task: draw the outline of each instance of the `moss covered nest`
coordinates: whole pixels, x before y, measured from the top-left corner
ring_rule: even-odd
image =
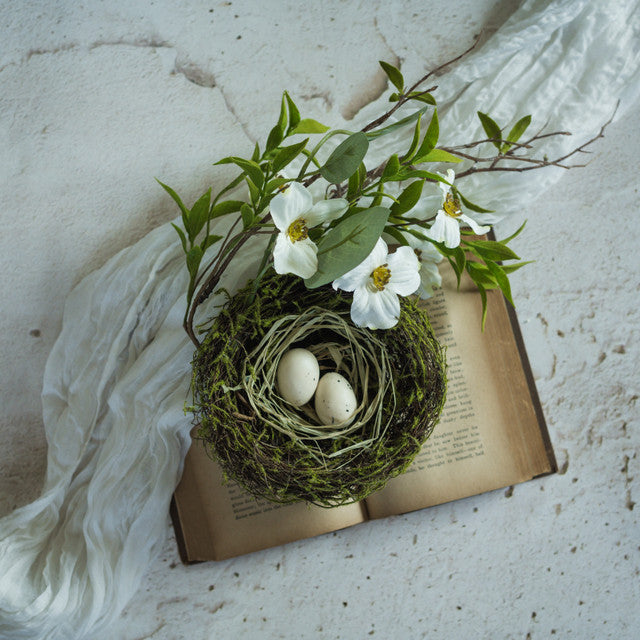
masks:
[[[304,501],[324,506],[335,506],[364,498],[407,468],[437,423],[445,399],[446,369],[444,350],[436,340],[425,312],[411,299],[401,299],[401,318],[393,330],[373,331],[353,326],[349,318],[351,298],[335,292],[330,287],[308,290],[300,279],[272,274],[264,277],[257,288],[251,283],[228,300],[212,324],[193,359],[193,410],[198,426],[198,435],[209,455],[220,463],[226,477],[236,481],[253,495],[281,504]],[[351,382],[359,402],[355,419],[349,425],[321,426],[311,404],[296,408],[280,399],[274,380],[279,359],[289,348],[304,347],[315,353],[322,372],[338,371]]]

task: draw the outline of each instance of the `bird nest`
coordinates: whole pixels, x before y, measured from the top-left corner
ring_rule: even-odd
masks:
[[[255,496],[279,503],[305,501],[324,506],[335,506],[366,497],[407,468],[437,423],[445,398],[446,381],[444,349],[437,343],[425,313],[412,300],[402,299],[400,320],[392,330],[372,331],[354,326],[349,319],[350,300],[326,287],[308,291],[300,279],[273,275],[264,277],[256,291],[253,282],[228,300],[208,331],[193,360],[194,415],[199,426],[198,435],[210,456],[219,462],[227,478],[233,479]],[[302,347],[312,351],[319,362],[321,371],[338,371],[350,381],[359,400],[354,419],[348,424],[321,425],[311,404],[297,408],[281,400],[274,380],[280,358],[289,348]]]

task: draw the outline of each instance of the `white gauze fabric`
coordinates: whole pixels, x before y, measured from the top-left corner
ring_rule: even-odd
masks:
[[[0,638],[72,639],[93,637],[119,614],[136,590],[167,530],[168,507],[189,443],[190,418],[182,410],[189,393],[190,362],[194,348],[181,327],[187,278],[182,253],[172,227],[163,225],[83,280],[67,299],[61,333],[47,362],[42,396],[44,421],[49,446],[47,475],[41,497],[0,520]],[[442,139],[455,143],[482,135],[475,114],[478,104],[503,125],[531,112],[535,115],[534,125],[573,131],[574,136],[553,139],[545,151],[550,156],[567,151],[595,135],[612,114],[618,98],[623,101],[617,115],[636,102],[640,88],[640,21],[638,1],[605,3],[583,0],[535,0],[525,3],[499,31],[461,63],[438,79]],[[489,174],[464,180],[463,190],[480,203],[505,215],[520,211],[527,200],[557,180],[563,170],[548,169],[520,174]],[[255,245],[226,275],[223,284],[232,292],[247,281],[261,248]],[[384,159],[385,150],[407,141],[410,131],[372,143],[368,166]],[[358,114],[354,128],[381,114],[388,104],[381,99]],[[432,215],[439,202],[436,192],[433,199],[426,197],[420,206]]]

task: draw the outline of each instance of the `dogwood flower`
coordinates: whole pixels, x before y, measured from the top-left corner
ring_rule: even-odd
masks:
[[[389,255],[387,244],[379,238],[371,253],[362,263],[333,282],[334,289],[341,289],[348,292],[353,292],[353,299],[350,314],[353,321],[357,326],[366,327],[370,329],[387,329],[393,327],[398,322],[400,311],[399,295],[407,296],[415,292],[420,285],[419,264],[418,259],[412,248],[404,246],[397,249],[393,254]]]
[[[460,224],[464,223],[470,227],[475,233],[480,235],[489,231],[490,227],[480,225],[470,217],[463,213],[460,207],[460,202],[452,193],[452,187],[455,177],[454,170],[448,169],[445,178],[449,184],[441,182],[438,183],[443,193],[443,201],[442,208],[438,212],[433,225],[425,234],[437,242],[443,242],[447,248],[454,248],[460,245]]]
[[[420,277],[421,283],[416,293],[420,298],[425,299],[430,298],[433,294],[433,288],[441,286],[442,280],[437,264],[442,260],[442,254],[435,248],[431,242],[423,240],[412,235],[406,235],[409,244],[416,254],[419,261],[420,269]]]
[[[333,220],[341,216],[348,209],[348,201],[339,198],[318,201],[314,206],[310,192],[300,182],[293,182],[271,200],[270,211],[273,222],[279,231],[273,251],[274,268],[277,273],[282,274],[290,273],[305,278],[311,277],[318,269],[317,246],[308,236],[308,229]]]

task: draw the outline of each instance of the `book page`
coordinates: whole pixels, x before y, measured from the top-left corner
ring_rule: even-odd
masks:
[[[194,441],[187,455],[182,479],[176,490],[173,508],[178,512],[174,522],[183,560],[190,562],[223,559],[340,529],[366,521],[364,507],[359,503],[329,509],[300,503],[289,505],[280,505],[256,499],[232,481],[223,485],[223,475],[220,466],[208,457],[201,443]]]
[[[444,287],[424,303],[437,338],[447,346],[448,380],[447,398],[440,422],[406,473],[390,481],[386,487],[366,500],[369,516],[374,518],[407,512],[518,483],[555,470],[553,454],[543,436],[544,420],[529,387],[534,382],[526,376],[504,297],[497,291],[488,292],[488,311],[485,332],[481,331],[481,298],[470,279],[464,280],[457,292],[455,275],[448,263],[441,267]]]

